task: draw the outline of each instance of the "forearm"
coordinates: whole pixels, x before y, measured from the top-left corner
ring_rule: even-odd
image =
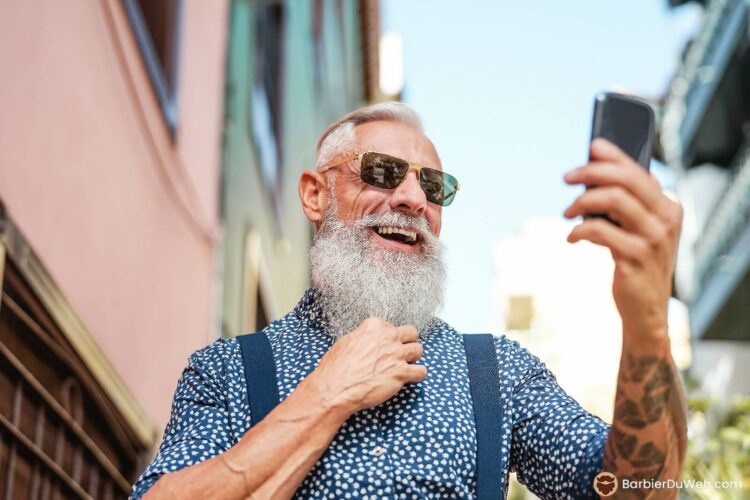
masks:
[[[309,376],[302,381],[297,389],[265,418],[244,435],[236,445],[221,455],[162,477],[148,492],[145,498],[204,498],[229,499],[253,497],[262,498],[290,498],[294,492],[325,450],[338,430],[348,417],[350,412],[328,400]]]
[[[605,447],[603,470],[614,473],[621,479],[678,479],[685,458],[687,425],[685,401],[678,373],[670,353],[667,334],[652,337],[649,341],[628,339],[642,339],[644,336],[637,336],[625,331],[623,336],[624,341],[617,387],[613,425]],[[646,497],[647,491],[629,490],[636,497]]]

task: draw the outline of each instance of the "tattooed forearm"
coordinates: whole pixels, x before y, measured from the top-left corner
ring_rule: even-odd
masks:
[[[605,447],[603,470],[615,473],[621,478],[658,480],[677,479],[684,460],[686,445],[686,411],[679,377],[670,355],[640,355],[624,350],[618,381],[613,426]],[[647,498],[649,491],[631,489],[619,492],[623,498]],[[658,494],[662,496],[670,494],[663,490]]]

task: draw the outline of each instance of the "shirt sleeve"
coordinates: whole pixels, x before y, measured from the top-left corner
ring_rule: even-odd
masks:
[[[585,410],[558,385],[554,376],[540,360],[514,342],[517,351],[516,366],[523,366],[523,373],[514,388],[510,403],[510,413],[513,423],[511,453],[511,470],[516,472],[518,480],[541,498],[571,499],[598,498],[593,489],[593,479],[601,470],[605,443],[611,426]]]
[[[163,475],[195,464],[217,455],[229,449],[233,443],[229,430],[226,399],[226,377],[222,376],[225,371],[222,362],[215,354],[211,355],[215,349],[215,344],[191,355],[187,366],[180,377],[173,400],[170,419],[165,430],[163,440],[155,457],[134,485],[130,499],[140,499],[155,482]]]

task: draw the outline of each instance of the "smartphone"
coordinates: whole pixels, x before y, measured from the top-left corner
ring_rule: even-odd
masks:
[[[614,143],[644,168],[648,171],[652,152],[655,123],[653,110],[648,104],[636,98],[616,93],[607,92],[598,94],[595,99],[591,139],[602,137]]]
[[[591,140],[600,137],[604,138],[615,144],[644,168],[648,171],[652,154],[653,141],[655,124],[654,113],[651,107],[646,103],[636,98],[616,93],[607,92],[596,95],[592,124]],[[613,223],[618,224],[604,214],[589,214],[584,217],[604,217]],[[586,189],[595,187],[590,185]]]

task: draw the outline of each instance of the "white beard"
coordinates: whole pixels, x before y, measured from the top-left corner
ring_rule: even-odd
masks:
[[[396,326],[413,325],[423,339],[436,321],[435,315],[443,303],[446,271],[442,258],[442,246],[438,238],[431,233],[426,218],[406,215],[400,212],[388,212],[366,216],[348,223],[339,220],[333,200],[312,243],[310,260],[313,285],[320,293],[319,299],[330,326],[329,333],[337,340],[354,329],[368,317],[378,317]],[[413,254],[377,248],[370,240],[370,228],[373,226],[414,227],[421,233],[421,253]]]

